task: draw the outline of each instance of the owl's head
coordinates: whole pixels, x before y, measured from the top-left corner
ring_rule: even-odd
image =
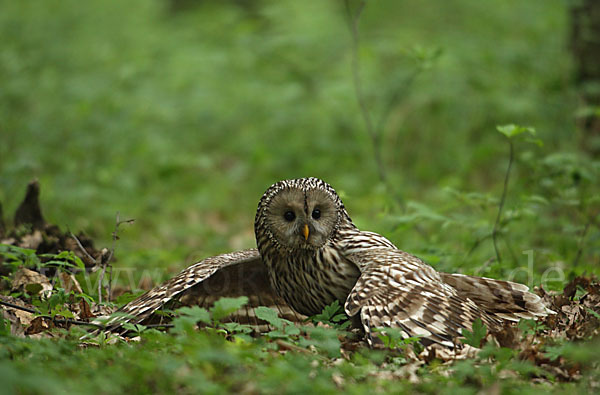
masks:
[[[255,224],[257,242],[266,236],[272,241],[290,250],[307,249],[317,249],[323,246],[328,240],[332,238],[342,221],[351,222],[345,210],[343,203],[333,188],[322,180],[315,178],[300,178],[302,179],[286,180],[273,184],[265,193],[259,203]]]

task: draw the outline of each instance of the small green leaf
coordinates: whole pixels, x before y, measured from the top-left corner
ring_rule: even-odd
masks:
[[[138,335],[145,331],[148,328],[144,325],[140,324],[124,323],[122,327],[130,331],[137,333]]]
[[[331,319],[332,322],[338,322],[344,320],[345,320],[349,317],[346,316],[346,314],[338,314],[334,316]]]
[[[245,296],[241,296],[236,298],[229,298],[225,297],[220,299],[215,302],[213,307],[210,310],[213,321],[217,322],[228,316],[238,310],[248,302],[248,298]]]
[[[465,329],[462,330],[462,335],[466,338],[460,341],[464,343],[480,349],[482,341],[485,337],[487,333],[487,329],[480,318],[477,318],[472,325],[472,331]]]
[[[8,319],[4,319],[2,315],[0,315],[0,336],[9,336],[11,333],[11,325],[9,320]]]
[[[35,283],[30,283],[25,286],[25,289],[29,294],[34,295],[38,294],[43,288],[41,284]]]
[[[382,342],[383,342],[384,346],[390,349],[406,349],[410,345],[416,345],[420,341],[420,337],[405,337],[406,335],[402,329],[398,328],[388,327],[383,328],[374,328],[373,331]]]
[[[321,327],[305,327],[305,329],[309,335],[308,340],[301,336],[299,339],[301,346],[313,345],[318,349],[325,351],[330,358],[336,358],[341,355],[340,350],[341,345],[338,336],[338,332],[333,329]]]
[[[321,322],[327,324],[338,327],[340,326],[336,323],[347,320],[348,318],[338,300],[336,300],[324,308],[322,312],[311,317],[311,320],[315,323]]]
[[[552,361],[554,361],[560,357],[561,357],[564,351],[564,346],[560,345],[561,346],[554,346],[546,347],[546,350],[545,355]]]
[[[503,134],[508,138],[512,138],[516,136],[520,135],[524,133],[528,133],[534,136],[536,132],[534,128],[530,127],[524,127],[512,124],[505,125],[497,126],[497,131]]]
[[[227,322],[229,323],[225,323],[221,324],[221,327],[225,329],[228,333],[232,334],[236,334],[240,333],[245,334],[252,332],[252,328],[248,325],[245,325],[234,322]]]
[[[61,316],[65,318],[69,318],[73,319],[75,318],[74,314],[63,306],[59,305],[60,306],[56,306],[51,310],[50,314],[52,317]]]
[[[290,322],[288,321],[289,324],[283,328],[286,334],[292,336],[299,335],[300,333],[300,329],[298,328]]]
[[[197,322],[202,322],[208,325],[211,321],[209,312],[204,308],[197,306],[190,307],[183,307],[177,310],[177,313],[190,318]]]
[[[255,313],[258,318],[266,321],[273,326],[278,329],[282,329],[283,325],[283,320],[279,318],[277,312],[270,308],[264,306],[260,306],[255,309]]]

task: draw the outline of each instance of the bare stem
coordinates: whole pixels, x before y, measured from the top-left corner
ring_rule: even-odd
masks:
[[[501,219],[502,211],[506,198],[510,176],[511,167],[514,160],[514,146],[512,141],[510,138],[508,139],[510,148],[509,161],[505,176],[503,190],[501,198],[499,204],[498,211],[492,234],[493,243],[496,255],[497,261],[501,264],[501,258],[497,243],[497,236],[500,224]]]
[[[578,242],[578,248],[575,259],[574,260],[572,266],[575,267],[577,266],[582,255],[584,247],[585,238],[587,234],[597,215],[598,214],[594,214],[589,217],[589,218],[582,232]]]
[[[385,183],[387,180],[387,173],[382,159],[381,146],[381,133],[376,130],[369,111],[367,107],[360,77],[360,66],[358,58],[359,42],[358,22],[363,11],[366,5],[366,1],[361,1],[354,13],[351,9],[349,0],[345,0],[345,4],[349,22],[350,29],[352,34],[352,72],[355,92],[361,115],[365,123],[368,135],[372,142],[374,157],[376,163],[378,175],[381,181]]]
[[[69,232],[71,236],[76,242],[76,243],[85,256],[95,265],[97,264],[96,260],[91,256],[83,246],[79,239],[71,232]]]
[[[120,221],[120,212],[117,212],[116,215],[115,227],[112,236],[112,245],[110,251],[103,251],[100,264],[102,268],[99,279],[98,286],[99,304],[103,303],[102,302],[102,285],[107,269],[110,268],[109,275],[109,279],[108,283],[105,288],[107,295],[107,299],[110,303],[111,298],[112,284],[112,267],[110,263],[114,255],[116,247],[116,241],[119,239],[118,234],[119,226],[124,223],[132,223],[136,220],[132,219]]]

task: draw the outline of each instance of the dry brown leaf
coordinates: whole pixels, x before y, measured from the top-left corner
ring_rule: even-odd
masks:
[[[46,318],[42,317],[37,317],[31,321],[30,325],[26,328],[25,333],[27,335],[32,335],[40,333],[48,330],[54,327],[54,323],[50,320]]]
[[[24,268],[21,268],[15,273],[12,285],[12,291],[26,291],[30,293],[34,292],[40,295],[45,296],[50,293],[53,288],[47,277],[35,271]]]
[[[73,274],[66,273],[61,271],[58,275],[60,283],[62,287],[66,293],[71,293],[69,292],[74,291],[77,293],[84,293],[80,285]]]
[[[96,317],[91,311],[89,304],[83,299],[82,299],[79,304],[79,318],[82,319],[94,318]]]

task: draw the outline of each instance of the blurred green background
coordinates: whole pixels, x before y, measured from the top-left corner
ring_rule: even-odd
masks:
[[[567,2],[542,0],[435,1],[423,2],[393,0],[368,2],[358,24],[360,39],[358,54],[365,103],[382,132],[381,152],[388,175],[388,187],[378,178],[373,149],[357,104],[351,67],[353,48],[344,1],[284,1],[50,0],[26,1],[0,0],[0,197],[7,220],[21,201],[28,180],[40,179],[44,212],[49,222],[91,235],[101,247],[109,245],[116,212],[137,222],[122,227],[117,248],[118,265],[178,269],[202,256],[254,246],[253,222],[256,205],[265,188],[280,179],[310,176],[322,177],[338,190],[357,226],[384,234],[403,249],[419,255],[439,269],[503,276],[528,263],[524,251],[533,250],[536,283],[550,266],[564,268],[569,273],[597,270],[600,247],[598,227],[589,222],[591,202],[597,193],[597,164],[577,150],[578,132],[576,126],[577,97],[572,79]],[[489,235],[494,223],[508,160],[508,143],[495,126],[511,123],[534,127],[544,146],[518,143],[500,241],[503,265],[489,260],[495,255]]]

